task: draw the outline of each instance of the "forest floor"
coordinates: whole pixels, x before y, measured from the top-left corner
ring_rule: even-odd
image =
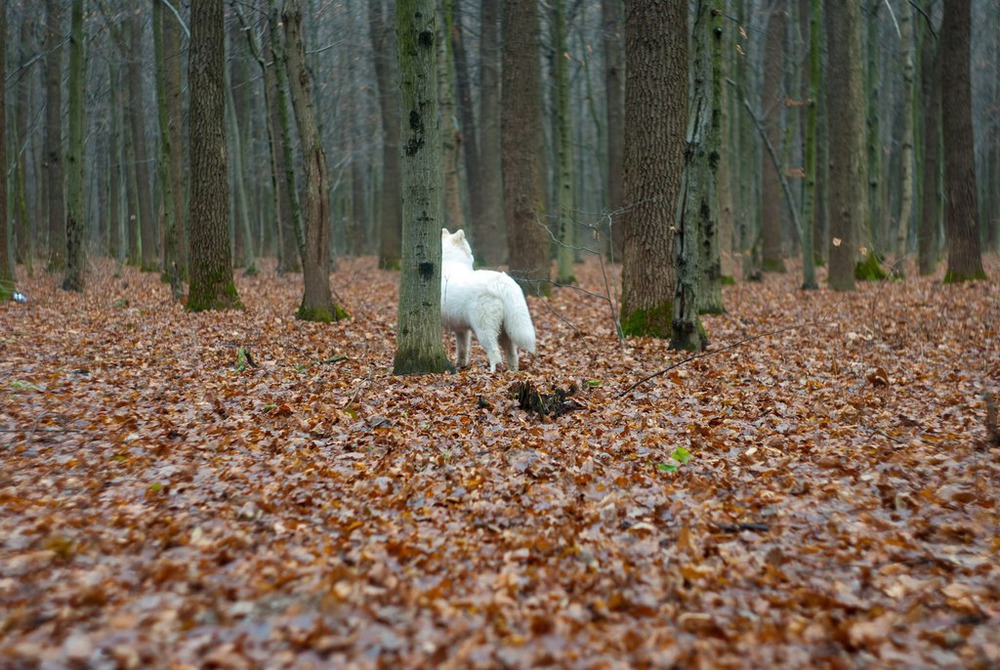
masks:
[[[686,357],[659,340],[616,341],[600,265],[579,266],[580,288],[558,288],[550,300],[528,299],[540,342],[519,373],[488,373],[482,348],[473,346],[473,367],[453,375],[392,377],[398,274],[377,270],[374,259],[342,260],[331,284],[353,318],[331,325],[298,322],[301,276],[236,274],[243,312],[187,314],[156,276],[93,260],[83,295],[64,293],[55,275],[18,276],[29,303],[0,305],[0,667],[359,667],[835,667],[1000,667],[1000,447],[990,441],[985,392],[1000,393],[1000,259],[990,257],[988,282],[946,287],[939,276],[860,285],[855,293],[802,292],[795,273],[725,288],[726,315],[704,317],[712,352],[628,390],[635,382]],[[577,385],[570,412],[546,418],[521,409],[509,388],[526,379],[542,392]]]

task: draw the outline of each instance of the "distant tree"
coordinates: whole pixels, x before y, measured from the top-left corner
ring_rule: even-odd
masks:
[[[299,319],[325,322],[336,321],[347,317],[347,313],[333,301],[329,280],[330,238],[331,214],[329,198],[328,166],[316,119],[312,89],[312,80],[307,67],[304,43],[302,35],[302,12],[299,0],[285,0],[282,16],[285,32],[285,52],[290,93],[302,148],[304,168],[304,246],[302,250],[304,293],[297,315]]]
[[[780,152],[784,121],[784,98],[786,93],[782,85],[784,72],[787,18],[785,3],[777,3],[768,16],[764,53],[763,92],[762,98],[764,130],[771,147]],[[762,156],[761,173],[760,219],[761,223],[762,269],[768,272],[785,272],[783,254],[781,213],[783,197],[778,164],[765,152]]]
[[[971,0],[949,0],[944,6],[944,17],[941,32],[942,104],[942,121],[944,138],[945,186],[947,207],[946,224],[948,239],[948,267],[944,282],[958,282],[987,278],[983,267],[977,218],[978,212],[972,120],[971,116],[972,100],[970,76]]]
[[[939,245],[938,232],[942,218],[943,200],[941,158],[942,151],[941,132],[941,74],[940,51],[937,36],[931,24],[930,7],[932,0],[924,0],[921,9],[917,37],[920,44],[920,80],[922,113],[920,189],[921,194],[917,244],[918,270],[921,275],[930,275],[935,271],[938,260]]]
[[[400,79],[401,113],[403,220],[403,241],[398,310],[396,351],[393,367],[394,374],[436,373],[452,369],[442,341],[441,306],[441,284],[442,172],[440,130],[438,123],[437,38],[435,0],[398,0],[396,11],[396,21]]]
[[[828,82],[829,128],[829,182],[830,236],[828,281],[831,288],[838,290],[854,290],[854,273],[858,233],[864,229],[867,214],[866,133],[861,56],[862,50],[860,8],[857,2],[827,2],[825,19],[829,54]]]
[[[624,202],[624,111],[624,46],[621,0],[601,0],[603,42],[605,65],[604,75],[606,98],[606,150],[607,162],[606,171],[607,206],[611,213],[620,212]],[[612,216],[611,247],[614,260],[620,261],[623,247],[624,232],[620,217]]]
[[[179,185],[175,183],[171,168],[173,161],[173,154],[181,149],[173,144],[173,135],[170,123],[169,101],[167,93],[167,63],[165,41],[165,22],[175,23],[176,19],[172,15],[164,18],[163,5],[164,0],[154,0],[153,5],[154,58],[156,65],[156,74],[155,78],[157,119],[160,138],[157,171],[160,187],[163,193],[162,204],[164,224],[164,238],[163,269],[166,277],[169,282],[174,299],[179,299],[183,292],[181,268],[179,262],[179,239],[176,212],[177,200],[174,195],[174,191]],[[171,57],[171,63],[177,62],[178,54],[174,53]]]
[[[33,225],[29,225],[29,219],[34,219],[28,212],[28,191],[27,178],[32,152],[29,146],[29,139],[34,133],[29,134],[29,117],[34,115],[30,107],[33,95],[33,77],[27,75],[32,63],[35,59],[38,47],[35,34],[35,14],[24,10],[21,14],[20,35],[18,41],[18,68],[22,73],[16,88],[17,92],[15,107],[12,138],[13,144],[12,158],[16,161],[16,172],[12,193],[14,200],[11,207],[15,217],[13,234],[15,241],[15,263],[24,263],[30,276],[33,272],[34,266],[34,242]],[[37,182],[34,191],[37,193]]]
[[[821,67],[821,35],[822,5],[821,0],[809,0],[808,19],[809,56],[807,73],[808,91],[804,137],[804,166],[805,180],[802,199],[802,238],[803,276],[802,289],[809,290],[818,288],[815,269],[814,238],[817,227],[819,204],[817,194],[817,183],[818,125]]]
[[[452,2],[452,12],[451,27],[449,31],[451,47],[454,54],[456,94],[460,121],[460,132],[461,152],[464,160],[468,197],[468,207],[467,226],[473,230],[478,230],[484,218],[482,214],[484,210],[482,160],[479,142],[468,53],[466,46],[463,24],[462,1]]]
[[[624,335],[666,338],[671,336],[674,290],[674,251],[671,228],[674,222],[682,178],[688,121],[688,3],[648,0],[625,0],[626,79],[625,83],[624,174],[625,207],[622,219],[624,228],[621,322]]]
[[[575,241],[574,208],[574,162],[572,136],[572,117],[570,105],[570,76],[568,59],[563,55],[568,53],[567,38],[567,25],[565,0],[553,0],[551,4],[554,48],[555,55],[553,66],[555,77],[555,141],[557,158],[556,235],[558,241],[557,258],[557,282],[561,284],[571,284],[575,282],[574,271]]]
[[[370,33],[373,49],[382,134],[382,177],[381,181],[378,229],[379,233],[379,267],[397,270],[400,266],[402,225],[402,202],[400,176],[401,166],[399,92],[396,51],[395,28],[395,3],[389,1],[387,9],[384,0],[368,0],[368,10]]]
[[[12,250],[9,245],[11,238],[8,211],[8,194],[6,188],[0,188],[0,303],[10,301],[15,289],[16,276]],[[5,3],[0,9],[0,119],[6,119],[6,97],[7,87],[6,83],[7,69],[6,49],[7,45],[7,9]],[[6,134],[0,131],[0,165],[6,166],[7,162],[7,149]]]
[[[233,279],[229,225],[229,188],[227,154],[225,135],[224,71],[225,63],[224,0],[191,0],[191,38],[189,56],[190,115],[189,153],[191,187],[190,206],[190,247],[191,276],[187,309],[195,311],[243,308]]]
[[[149,98],[145,90],[142,72],[143,53],[147,53],[143,36],[143,12],[131,11],[125,20],[126,47],[123,54],[126,59],[126,77],[129,94],[128,116],[135,156],[134,164],[139,220],[139,231],[141,247],[141,268],[145,271],[156,271],[160,269],[158,250],[159,224],[154,212],[150,175],[149,160],[152,155],[148,148],[146,132],[146,120]]]
[[[544,145],[542,122],[542,97],[539,50],[539,22],[536,0],[507,0],[503,3],[502,86],[503,103],[501,109],[501,155],[503,170],[504,207],[511,274],[526,292],[551,293],[550,278],[551,271],[550,248],[551,238],[543,217],[545,213],[542,165],[542,152]]]
[[[43,165],[48,223],[48,272],[65,270],[66,237],[65,222],[65,187],[63,166],[62,101],[63,59],[63,44],[65,37],[63,30],[63,12],[64,0],[46,0],[46,28],[43,48],[45,56],[45,129]]]
[[[64,290],[82,291],[84,286],[83,268],[85,215],[83,186],[84,182],[84,93],[86,77],[85,50],[85,39],[83,23],[83,0],[73,0],[71,7],[71,23],[69,69],[68,147],[66,164],[67,170],[67,194],[66,247],[67,251],[65,273],[62,286]]]
[[[473,232],[474,248],[479,261],[487,265],[503,264],[507,259],[507,250],[501,139],[501,69],[500,10],[503,3],[492,0],[482,0],[481,11],[479,130],[480,171],[482,194],[482,211],[475,213],[474,218],[477,224]]]

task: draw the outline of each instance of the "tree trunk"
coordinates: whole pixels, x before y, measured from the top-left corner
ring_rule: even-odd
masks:
[[[968,281],[987,278],[983,268],[977,219],[978,213],[972,119],[972,101],[970,75],[971,0],[950,0],[945,4],[941,35],[941,72],[948,74],[942,77],[942,124],[944,143],[946,210],[946,227],[948,239],[948,266],[944,283]]]
[[[433,0],[398,0],[396,20],[401,98],[401,134],[404,156],[402,161],[403,223],[403,249],[397,321],[397,338],[393,374],[436,373],[452,369],[442,342],[441,304],[442,152],[438,112],[437,51],[436,42],[439,38]]]
[[[482,0],[481,12],[482,22],[480,49],[480,89],[479,140],[483,198],[478,229],[473,231],[472,239],[479,261],[486,265],[498,265],[507,262],[507,249],[503,177],[501,157],[501,74],[500,3],[495,0]]]
[[[45,116],[44,162],[45,190],[47,201],[49,259],[47,269],[51,272],[60,272],[65,269],[66,255],[66,234],[65,189],[62,148],[62,88],[63,66],[63,0],[46,0],[46,30],[43,48],[45,53],[45,85],[46,93]]]
[[[621,7],[622,0],[602,0],[601,5],[603,29],[603,44],[605,57],[606,121],[607,164],[606,169],[607,206],[611,215],[611,241],[612,258],[617,261],[622,258],[624,235],[621,213],[624,202],[624,112],[624,61]]]
[[[388,2],[388,17],[384,16],[384,0],[368,0],[369,22],[374,55],[382,134],[382,178],[379,209],[379,267],[396,270],[400,269],[402,224],[402,199],[400,179],[400,120],[395,31],[395,2]]]
[[[165,22],[173,22],[177,19],[172,16],[164,17],[163,0],[156,0],[153,4],[153,24],[156,79],[156,94],[157,118],[160,136],[160,149],[157,162],[158,174],[162,195],[162,202],[164,225],[164,239],[163,270],[170,284],[172,294],[175,300],[180,299],[183,292],[180,268],[178,262],[178,240],[175,210],[176,202],[173,191],[175,187],[171,173],[172,155],[180,147],[174,148],[169,120],[166,72],[167,65],[164,42]],[[172,54],[171,61],[177,60],[177,54]]]
[[[191,224],[190,245],[191,277],[187,310],[196,311],[242,308],[232,274],[229,223],[229,186],[225,126],[224,79],[225,57],[224,0],[193,0],[191,7],[191,34],[188,77],[190,90],[189,135],[190,143],[189,152],[191,188],[189,220]]]
[[[879,39],[879,7],[885,0],[862,0],[866,19],[867,38],[865,46],[867,67],[865,77],[866,86],[867,160],[868,192],[868,227],[854,231],[859,247],[864,246],[884,254],[886,239],[886,228],[885,221],[887,214],[883,206],[883,201],[885,192],[881,152],[880,105],[881,90],[880,86]]]
[[[304,205],[304,247],[302,256],[304,291],[301,305],[297,313],[299,319],[326,322],[347,318],[346,312],[333,302],[329,281],[330,235],[331,215],[329,199],[328,167],[314,111],[311,77],[306,67],[304,45],[301,32],[302,14],[299,0],[286,0],[282,16],[285,32],[285,51],[291,99],[302,146],[305,184]]]
[[[784,125],[784,93],[782,83],[784,68],[787,18],[783,5],[773,10],[769,15],[765,49],[762,101],[762,113],[767,140],[777,153],[782,141],[782,129]],[[765,154],[761,158],[761,213],[762,269],[767,272],[785,272],[781,226],[781,205],[783,199],[778,165]]]
[[[570,88],[568,58],[564,55],[568,54],[565,0],[553,0],[552,22],[553,28],[554,54],[556,135],[555,140],[558,163],[557,182],[557,276],[556,281],[560,284],[575,284],[574,270],[575,228],[574,214],[575,208],[573,187],[574,183],[572,133],[572,119],[570,105]]]
[[[671,228],[677,212],[686,147],[688,119],[688,12],[686,3],[674,2],[661,3],[650,0],[627,0],[625,4],[626,76],[625,88],[624,185],[625,196],[621,323],[623,334],[637,336],[670,337],[673,311],[674,284],[674,252]]]
[[[235,211],[237,222],[236,228],[240,242],[237,246],[238,253],[243,252],[242,265],[246,274],[252,275],[257,273],[254,250],[254,240],[251,228],[251,215],[246,186],[245,161],[245,145],[236,103],[234,98],[231,67],[233,62],[228,60],[224,73],[224,89],[227,123],[232,149],[232,177],[231,181],[235,197]]]
[[[691,66],[693,82],[687,138],[687,150],[684,157],[684,169],[677,208],[675,245],[676,253],[676,279],[671,336],[671,348],[690,351],[702,351],[707,345],[707,337],[698,317],[702,277],[700,239],[706,228],[712,226],[714,192],[708,154],[711,117],[710,83],[705,76],[711,72],[707,59],[710,26],[706,0],[699,0],[695,4],[693,47]]]
[[[923,118],[921,176],[921,207],[917,238],[918,271],[923,276],[933,274],[937,266],[939,248],[938,233],[942,218],[943,198],[941,160],[941,75],[940,51],[929,15],[922,12],[920,36],[922,41],[921,56],[921,91]],[[924,10],[928,9],[930,4],[925,1]]]
[[[83,19],[83,0],[73,0],[71,7],[71,25],[69,67],[69,90],[67,172],[67,194],[66,247],[67,251],[66,269],[62,286],[64,290],[82,291],[84,285],[83,268],[84,256],[83,241],[85,222],[83,185],[84,177],[84,92],[86,73]]]
[[[727,80],[731,71],[730,62],[725,56],[733,47],[730,30],[731,24],[726,18],[725,0],[714,0],[713,22],[715,26],[713,48],[713,70],[716,58],[720,59],[718,66],[721,70],[718,75],[721,83],[718,101],[720,109],[720,143],[723,136],[727,139],[720,147],[717,178],[718,215],[721,283],[732,283],[735,279],[737,269],[734,256],[735,246],[735,227],[732,174],[733,157],[737,149],[733,142],[734,130],[732,108],[732,98]]]
[[[148,163],[150,155],[147,145],[145,117],[148,100],[143,89],[142,64],[144,50],[142,36],[142,13],[131,13],[125,21],[127,36],[126,73],[130,100],[129,116],[136,162],[135,167],[137,192],[139,211],[139,223],[141,254],[141,268],[145,271],[155,271],[159,269],[159,263],[157,245],[158,227],[154,212]]]
[[[700,20],[695,22],[695,39],[702,43],[704,66],[702,70],[707,80],[704,85],[706,98],[705,111],[707,118],[706,133],[703,138],[704,145],[700,157],[704,162],[706,186],[702,198],[705,209],[699,211],[699,290],[697,296],[697,313],[710,314],[720,314],[725,312],[722,297],[722,273],[720,247],[721,238],[720,203],[720,165],[726,161],[722,157],[722,111],[724,102],[722,94],[723,82],[722,64],[723,32],[723,14],[720,0],[701,0],[698,4]]]
[[[915,67],[912,40],[913,30],[912,11],[908,2],[899,4],[900,49],[902,61],[903,97],[903,120],[901,154],[901,175],[900,212],[897,224],[894,247],[897,258],[902,258],[907,252],[909,234],[913,212],[914,184],[914,119],[918,109],[915,82]]]
[[[0,188],[0,304],[11,300],[16,288],[16,276],[12,250],[9,245],[11,239],[8,212],[8,193],[6,188]],[[0,10],[0,119],[6,119],[7,67],[7,17],[6,4]],[[6,133],[0,132],[0,166],[7,166],[7,148]]]
[[[815,269],[814,238],[817,227],[817,150],[818,146],[817,125],[820,89],[821,47],[820,41],[821,37],[820,24],[822,16],[821,0],[808,0],[809,56],[807,75],[808,85],[808,97],[806,113],[806,124],[804,140],[804,165],[805,181],[802,199],[802,221],[803,237],[802,241],[803,275],[802,289],[807,290],[819,289]]]
[[[480,227],[481,213],[483,209],[482,178],[480,167],[480,155],[475,118],[475,112],[462,24],[461,2],[452,2],[452,27],[450,31],[450,41],[454,56],[456,90],[460,122],[460,140],[466,175],[468,199],[468,209],[467,222],[470,228],[476,229]]]
[[[830,162],[830,238],[828,283],[832,289],[841,291],[854,290],[854,266],[857,253],[856,237],[859,231],[864,230],[867,207],[868,184],[866,174],[865,133],[866,129],[861,62],[861,37],[860,8],[856,2],[828,2],[827,6],[826,23],[829,54],[829,81],[828,86]]]
[[[439,71],[438,84],[440,90],[439,101],[441,124],[442,155],[444,162],[444,190],[445,204],[444,217],[445,227],[455,229],[464,227],[464,221],[459,174],[459,139],[460,131],[456,124],[454,66],[448,35],[452,32],[450,27],[452,0],[441,0],[438,4],[439,15],[438,64]]]
[[[34,58],[37,47],[35,40],[35,21],[31,12],[22,12],[18,50],[18,67],[22,74],[16,88],[17,93],[14,116],[12,149],[16,163],[15,181],[12,194],[14,199],[12,210],[15,219],[13,223],[14,251],[15,264],[20,263],[26,264],[29,276],[33,273],[34,253],[33,226],[29,225],[27,197],[27,179],[29,158],[32,152],[30,147],[33,142],[29,138],[29,121],[32,83],[33,77],[27,75],[30,60]]]
[[[170,265],[176,263],[177,271],[181,278],[188,277],[188,228],[186,198],[186,179],[184,165],[184,139],[183,116],[184,94],[182,78],[182,65],[186,52],[182,47],[181,27],[178,18],[171,13],[165,13],[162,23],[162,34],[164,54],[164,94],[166,98],[168,133],[171,145],[169,175],[173,200],[174,234],[174,245],[173,255],[164,254],[168,265],[168,270],[173,271]],[[157,0],[158,5],[165,0]]]
[[[503,5],[503,70],[501,122],[501,150],[503,169],[504,209],[506,222],[510,272],[526,292],[548,295],[551,291],[550,280],[550,236],[544,220],[545,209],[542,164],[544,141],[542,122],[542,98],[539,55],[539,22],[535,0],[507,0]]]

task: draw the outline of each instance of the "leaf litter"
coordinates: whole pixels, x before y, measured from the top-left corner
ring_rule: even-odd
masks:
[[[187,314],[155,276],[93,260],[85,294],[62,293],[56,277],[42,274],[18,284],[31,301],[0,305],[0,657],[15,667],[522,667],[548,664],[564,667],[996,667],[1000,662],[1000,522],[1000,450],[988,425],[989,395],[1000,392],[1000,290],[996,282],[944,287],[938,277],[862,285],[852,294],[798,291],[793,273],[724,289],[727,315],[703,317],[714,352],[632,385],[685,359],[662,342],[643,338],[617,342],[599,267],[587,263],[576,273],[586,291],[559,288],[547,303],[529,297],[540,345],[519,373],[488,374],[481,349],[473,349],[473,367],[453,375],[392,377],[397,274],[377,270],[373,259],[343,260],[332,280],[353,319],[328,326],[294,320],[302,279],[272,271],[237,279],[244,312]]]

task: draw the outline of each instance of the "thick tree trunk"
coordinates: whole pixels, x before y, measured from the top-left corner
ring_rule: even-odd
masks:
[[[628,0],[625,4],[626,74],[625,92],[624,183],[625,197],[621,324],[624,335],[670,338],[675,284],[673,235],[671,230],[677,211],[686,147],[688,120],[688,12],[686,3],[662,3],[649,0]]]
[[[190,109],[189,114],[190,140],[189,150],[191,189],[189,221],[191,225],[190,244],[191,277],[187,310],[196,311],[242,308],[232,274],[229,220],[229,185],[225,130],[224,75],[225,61],[224,0],[193,0],[191,10],[191,40],[189,54]]]
[[[527,293],[548,295],[551,290],[550,236],[544,219],[545,209],[542,167],[544,141],[542,123],[542,98],[539,55],[539,22],[535,0],[506,0],[503,12],[503,103],[501,111],[501,150],[503,169],[504,210],[508,231],[509,271]]]
[[[828,86],[830,162],[830,237],[828,282],[831,288],[844,291],[855,289],[854,271],[858,232],[864,229],[867,206],[868,184],[866,174],[865,133],[866,129],[861,62],[861,31],[860,8],[856,2],[829,2],[827,6],[826,22],[830,59]]]
[[[84,258],[83,244],[85,221],[83,185],[84,177],[84,92],[86,72],[83,20],[83,0],[73,0],[71,8],[71,23],[69,69],[69,88],[67,172],[67,194],[66,247],[67,251],[65,276],[62,284],[63,290],[82,291],[84,286],[83,266]]]
[[[948,238],[948,266],[944,282],[958,282],[987,278],[983,268],[977,219],[978,213],[972,120],[971,116],[972,102],[970,74],[971,0],[950,0],[945,5],[941,36],[941,71],[948,74],[942,77],[942,123],[944,143],[946,210],[946,227]]]
[[[63,66],[63,0],[46,0],[46,32],[44,41],[46,102],[45,107],[44,169],[48,224],[48,247],[49,259],[47,268],[50,272],[64,270],[66,261],[65,196],[62,138],[62,88]]]
[[[286,0],[282,16],[285,32],[286,58],[291,98],[302,147],[304,170],[304,252],[302,257],[304,289],[302,302],[297,314],[303,320],[329,322],[346,318],[346,312],[333,302],[329,281],[330,235],[331,216],[328,188],[328,168],[313,105],[311,77],[306,67],[304,45],[301,31],[302,17],[300,0]]]
[[[400,132],[399,89],[396,54],[395,25],[395,2],[388,2],[388,16],[384,15],[383,0],[368,0],[369,21],[374,54],[376,78],[381,119],[382,137],[382,178],[380,196],[378,229],[379,233],[379,266],[388,269],[399,269],[401,256],[402,214],[402,199],[400,179]]]
[[[404,156],[402,162],[403,214],[403,249],[397,321],[397,338],[393,374],[434,373],[452,369],[442,342],[441,303],[442,153],[438,112],[437,44],[440,34],[435,25],[437,16],[433,0],[399,0],[396,17],[401,97],[401,134]]]

